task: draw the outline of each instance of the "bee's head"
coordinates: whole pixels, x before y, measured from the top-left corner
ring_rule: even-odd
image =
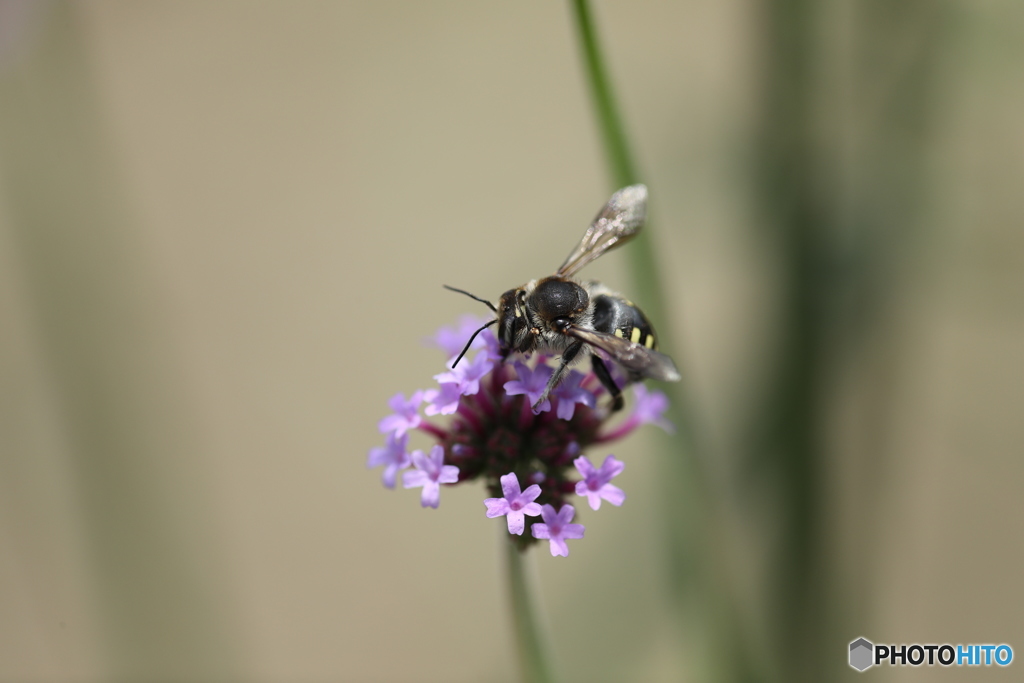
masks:
[[[539,281],[529,294],[527,299],[531,311],[535,312],[538,323],[554,332],[564,332],[570,324],[576,323],[589,307],[589,294],[580,284],[567,279],[553,276]]]
[[[497,309],[498,323],[498,340],[502,350],[511,351],[528,352],[535,346],[535,335],[531,333],[529,318],[525,303],[525,291],[522,287],[506,291],[500,298]]]

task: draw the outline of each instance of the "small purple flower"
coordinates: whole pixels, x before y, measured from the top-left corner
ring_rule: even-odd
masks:
[[[565,445],[562,455],[563,459],[567,461],[576,457],[581,451],[580,443],[574,440]]]
[[[448,358],[452,359],[460,353],[474,332],[487,322],[486,318],[473,315],[463,315],[457,327],[442,327],[429,342],[441,348]],[[474,349],[485,348],[497,357],[499,352],[498,343],[496,338],[491,330],[485,329],[477,336],[470,348]]]
[[[488,498],[483,502],[487,508],[486,517],[491,518],[506,516],[509,533],[521,536],[525,527],[525,515],[536,516],[541,514],[541,506],[534,502],[541,493],[540,487],[536,485],[529,486],[526,490],[521,492],[519,482],[515,473],[510,473],[500,477],[504,498]]]
[[[568,556],[569,550],[565,540],[570,539],[580,539],[584,537],[584,526],[579,524],[571,524],[575,511],[572,505],[567,504],[562,506],[557,513],[552,505],[544,505],[541,509],[541,515],[544,523],[534,523],[531,528],[532,534],[535,538],[549,540],[551,556]]]
[[[605,434],[599,435],[595,442],[602,443],[623,438],[643,424],[655,424],[670,434],[675,432],[674,424],[662,416],[669,406],[668,399],[664,393],[657,391],[650,391],[642,385],[638,384],[633,387],[636,401],[632,412],[619,426]]]
[[[585,479],[577,482],[575,490],[578,495],[587,497],[590,506],[594,511],[600,508],[602,498],[615,506],[619,506],[625,501],[625,495],[623,491],[608,482],[624,470],[624,464],[612,455],[608,455],[599,470],[595,469],[593,465],[585,455],[574,459],[574,466]]]
[[[449,484],[458,482],[459,467],[444,464],[444,448],[436,444],[431,450],[429,456],[418,450],[413,451],[411,458],[416,470],[403,473],[403,484],[404,488],[422,487],[421,502],[422,507],[438,508],[439,504],[439,484]]]
[[[435,379],[442,384],[449,383],[456,384],[461,395],[475,395],[479,390],[480,379],[487,375],[494,367],[496,358],[491,356],[487,350],[478,352],[471,363],[464,360],[455,368],[439,375],[435,375]]]
[[[572,369],[552,393],[558,400],[556,413],[558,418],[570,421],[575,413],[576,404],[582,404],[593,409],[596,405],[596,399],[593,393],[580,387],[585,375]]]
[[[424,398],[428,403],[424,411],[426,415],[430,416],[439,415],[449,415],[455,413],[462,395],[458,385],[454,383],[441,383],[439,389],[431,389],[423,392]]]
[[[398,393],[390,399],[389,404],[394,413],[380,420],[378,427],[381,433],[393,432],[397,436],[402,436],[408,429],[414,429],[419,426],[422,420],[418,413],[418,408],[423,399],[423,391],[415,391],[407,402],[402,394]]]
[[[392,432],[387,435],[387,441],[385,446],[371,449],[367,461],[367,467],[372,468],[384,465],[385,467],[382,473],[382,482],[388,488],[394,488],[398,471],[409,467],[411,460],[406,450],[408,439],[408,433],[397,436]]]
[[[428,390],[424,392],[424,399],[429,403],[424,412],[429,416],[454,414],[457,410],[461,397],[465,395],[474,395],[479,392],[481,379],[493,370],[496,359],[486,350],[478,353],[472,362],[463,362],[456,368],[434,376],[440,385],[439,389]]]
[[[516,361],[515,366],[516,372],[519,379],[506,382],[504,386],[506,394],[510,396],[526,395],[531,405],[537,402],[543,393],[547,383],[553,372],[552,368],[539,362],[533,371],[523,363]],[[550,411],[550,399],[545,399],[536,412],[538,413]]]
[[[664,393],[654,390],[648,390],[643,384],[635,384],[633,389],[636,402],[630,419],[635,420],[640,424],[655,424],[670,434],[674,433],[675,427],[670,421],[663,417],[669,406],[668,398]]]

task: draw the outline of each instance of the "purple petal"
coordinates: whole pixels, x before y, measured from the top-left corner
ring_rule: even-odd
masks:
[[[367,463],[368,467],[386,466],[381,479],[387,488],[394,488],[397,471],[410,466],[410,459],[406,449],[408,438],[407,434],[397,437],[392,433],[388,435],[386,446],[375,448],[369,452]]]
[[[486,516],[489,518],[494,518],[508,514],[510,510],[507,501],[503,498],[491,498],[485,499],[484,503],[487,508]]]
[[[613,455],[608,455],[601,466],[600,473],[605,482],[609,481],[616,476],[618,476],[624,470],[625,464],[621,461],[617,460]]]
[[[428,405],[424,410],[425,414],[431,416],[439,414],[446,415],[454,414],[458,407],[462,394],[458,385],[454,383],[442,383],[439,389],[428,390],[424,392],[424,398],[428,401]]]
[[[557,516],[558,522],[563,526],[568,525],[572,520],[575,514],[575,510],[573,506],[569,504],[566,504],[558,511]]]
[[[553,506],[546,504],[542,506],[541,515],[545,524],[544,525],[545,531],[547,531],[547,526],[558,523],[558,515]],[[537,528],[535,524],[533,528]]]
[[[550,546],[550,551],[552,556],[560,556],[567,557],[569,553],[568,545],[560,538],[550,538],[549,542]]]
[[[578,471],[584,478],[589,479],[598,474],[593,465],[586,456],[581,456],[572,461]]]
[[[503,387],[508,396],[526,395],[531,404],[536,403],[543,393],[548,378],[553,371],[548,366],[538,366],[537,372],[532,372],[526,365],[517,361],[515,365],[519,379],[506,382]],[[550,411],[551,407],[550,400],[546,399],[533,414]]]
[[[427,481],[423,486],[421,497],[421,507],[430,507],[436,509],[439,505],[439,487],[437,483],[433,481]]]
[[[452,327],[441,327],[432,339],[427,341],[441,348],[448,358],[452,358],[462,351],[466,343],[475,331],[489,319],[472,315],[465,315],[460,318],[458,326]],[[484,330],[474,341],[471,348],[481,348],[485,345],[489,347],[492,339],[496,347],[496,341],[490,330]]]
[[[515,361],[514,366],[517,375],[522,382],[526,385],[532,385],[533,371],[526,364],[519,361]]]
[[[582,374],[576,370],[570,370],[563,378],[557,389],[558,393],[570,394],[579,389],[580,384],[583,378]]]
[[[541,513],[541,506],[536,503],[529,503],[521,508],[520,512],[527,516],[539,516]]]
[[[429,472],[431,465],[430,459],[420,450],[414,450],[411,454],[411,459],[416,470],[421,471],[425,473]]]
[[[591,392],[581,388],[580,385],[584,376],[577,371],[572,370],[553,392],[558,400],[558,408],[557,415],[560,419],[571,420],[575,412],[575,407],[578,402],[593,408],[596,404],[595,396]]]
[[[442,467],[444,458],[444,448],[440,445],[434,445],[431,449],[429,456],[430,463],[435,471],[440,471]]]
[[[504,388],[507,395],[512,396],[527,394],[528,393],[528,389],[524,383],[519,380],[511,380],[504,383]]]
[[[642,423],[652,423],[660,427],[669,433],[674,433],[674,425],[662,416],[668,409],[668,399],[664,393],[657,391],[650,391],[641,384],[637,384],[633,386],[636,403],[631,417]]]
[[[500,481],[503,493],[505,498],[510,504],[518,499],[521,495],[521,490],[516,473],[510,473],[500,477]]]
[[[402,393],[398,393],[391,398],[388,402],[389,407],[396,413],[401,414],[405,413],[406,402]]]
[[[370,451],[367,462],[367,467],[372,468],[384,465],[390,465],[394,463],[394,459],[392,454],[387,448],[375,448]]]
[[[482,351],[476,355],[473,361],[465,370],[462,381],[462,387],[464,395],[473,395],[479,392],[479,381],[492,371],[498,358],[492,356],[488,351]]]
[[[381,419],[378,424],[379,432],[384,433],[393,432],[398,436],[404,435],[408,429],[412,429],[419,425],[420,421],[419,415],[411,419],[398,415],[390,415]]]
[[[598,492],[601,498],[616,506],[621,506],[626,497],[623,491],[619,488],[611,484],[605,484]]]
[[[498,341],[492,330],[486,329],[478,336],[484,341],[485,347],[495,358],[501,358],[501,349]]]
[[[440,483],[449,484],[457,483],[459,479],[459,469],[457,466],[445,465],[441,467],[440,473],[436,480]]]
[[[581,481],[576,483],[576,495],[585,496],[592,510],[596,510],[600,509],[601,503],[601,497],[599,493],[590,489],[585,482]]]
[[[517,497],[521,504],[533,504],[533,502],[541,493],[541,488],[537,485],[531,485]],[[539,514],[539,505],[537,514]]]
[[[531,379],[535,395],[532,399],[535,403],[546,387],[548,381],[553,373],[553,369],[545,365],[538,365],[535,370]]]
[[[394,489],[396,482],[397,474],[399,470],[399,465],[395,463],[391,463],[386,466],[382,472],[382,482],[384,486],[390,489]]]
[[[434,376],[439,383],[453,383],[458,385],[460,392],[464,395],[472,395],[479,392],[479,380],[490,372],[498,359],[486,351],[482,351],[474,357],[472,362],[465,362],[447,372]]]
[[[403,474],[403,487],[407,489],[426,485],[430,480],[426,473],[418,469],[416,470],[408,471]]]
[[[401,393],[394,395],[389,401],[389,405],[395,413],[385,417],[378,424],[379,431],[383,433],[394,432],[397,436],[401,436],[409,429],[417,427],[422,422],[417,409],[423,398],[423,391],[415,391],[407,402]]]
[[[422,400],[422,391],[417,391],[412,394],[408,400],[405,400],[403,394],[399,393],[393,396],[389,401],[389,406],[398,414],[404,415],[408,417],[414,414]]]
[[[522,363],[517,361],[515,364],[516,373],[519,378],[521,393],[525,393],[529,397],[531,404],[536,402],[542,394],[549,378],[553,372],[553,369],[545,365],[538,363],[535,369],[531,371],[529,367]],[[515,395],[508,391],[509,395]],[[550,411],[550,406],[546,409]]]
[[[531,532],[533,536],[538,539],[550,539],[549,525],[541,523],[536,523],[531,526]]]
[[[551,404],[549,399],[545,399],[536,409],[532,409],[533,415],[539,415],[540,413],[549,412],[551,409]],[[531,402],[535,403],[538,398],[540,397],[540,393],[530,397]]]
[[[544,520],[544,527],[546,531],[549,525],[558,523],[558,514],[552,506],[548,505],[541,505],[541,516]],[[537,528],[536,523],[533,527]]]
[[[585,527],[579,524],[567,524],[562,530],[560,537],[566,539],[581,539],[584,537]]]
[[[386,464],[391,460],[389,452],[386,448],[376,447],[369,451],[367,462],[367,468],[372,468]]]
[[[516,535],[522,535],[525,527],[525,520],[523,512],[519,511],[510,511],[507,516],[507,525],[509,533]]]

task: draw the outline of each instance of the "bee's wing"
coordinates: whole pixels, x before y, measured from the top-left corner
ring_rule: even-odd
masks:
[[[643,224],[646,212],[647,188],[642,184],[625,187],[614,193],[608,202],[599,213],[585,233],[579,244],[558,270],[556,274],[563,277],[571,277],[583,267],[599,257],[608,250],[627,241],[635,235]]]
[[[671,358],[666,355],[612,334],[574,327],[570,327],[567,331],[568,335],[583,341],[604,351],[627,370],[638,373],[644,377],[664,381],[679,381],[681,377]]]

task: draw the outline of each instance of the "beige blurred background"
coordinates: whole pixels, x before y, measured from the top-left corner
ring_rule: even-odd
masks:
[[[415,492],[385,490],[364,463],[391,394],[428,386],[442,359],[421,340],[476,306],[440,288],[446,282],[490,297],[558,265],[610,191],[567,6],[560,3],[379,3],[107,2],[38,4],[3,1],[0,28],[0,681],[517,681],[501,575],[498,522],[484,518],[480,485],[448,488],[437,511],[420,509]],[[1024,657],[1022,506],[1024,411],[1024,18],[1019,2],[937,2],[924,101],[928,121],[913,170],[917,200],[914,225],[896,241],[870,326],[829,376],[828,453],[821,494],[829,573],[847,615],[828,647],[835,677],[847,676],[845,643],[862,635],[879,642],[1009,643]],[[594,11],[651,196],[652,234],[669,281],[671,319],[657,322],[687,371],[721,480],[735,477],[738,420],[764,367],[778,305],[776,249],[749,186],[750,141],[759,124],[764,3],[687,1],[678,3],[597,2]],[[555,653],[565,681],[702,680],[695,631],[672,617],[659,526],[659,451],[646,433],[617,447],[629,500],[621,509],[586,510],[587,535],[566,558],[533,555]],[[876,55],[862,3],[843,2],[817,13],[824,135],[839,160],[839,198],[890,180],[871,173],[872,92],[904,88],[900,59],[915,60],[918,34],[881,33],[878,64],[854,63],[853,54]],[[743,487],[725,484],[740,545],[755,567],[773,538]],[[771,650],[760,581],[744,567],[740,595]],[[627,290],[625,262],[617,253],[587,273]],[[1021,663],[1009,669],[941,671],[950,680],[1011,680]],[[892,681],[923,680],[934,672],[908,669],[865,673]]]

